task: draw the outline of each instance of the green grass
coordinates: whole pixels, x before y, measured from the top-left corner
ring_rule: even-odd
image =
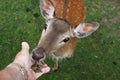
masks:
[[[85,2],[87,13],[85,21],[88,22],[96,21],[100,23],[100,27],[97,32],[86,38],[82,39],[79,40],[73,56],[70,60],[63,60],[60,64],[60,69],[56,72],[51,72],[40,77],[38,80],[120,80],[120,49],[119,51],[120,45],[120,15],[120,4],[119,6],[120,1],[118,0],[113,0],[115,1],[109,0],[84,0]],[[36,46],[39,40],[41,32],[42,29],[44,24],[44,20],[40,14],[39,5],[39,0],[0,0],[0,69],[2,69],[6,66],[11,62],[12,62],[16,54],[20,49],[20,46],[22,41],[26,41],[30,44],[31,50]],[[50,67],[52,67],[53,63],[51,59],[48,59],[47,62]],[[26,11],[26,8],[30,8],[31,9]]]

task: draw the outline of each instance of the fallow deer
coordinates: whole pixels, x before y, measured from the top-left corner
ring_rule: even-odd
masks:
[[[46,57],[46,56],[50,55],[54,56],[54,60],[55,64],[54,65],[53,70],[57,70],[58,68],[58,60],[61,59],[66,58],[70,58],[73,54],[74,49],[78,40],[78,38],[82,38],[86,37],[97,30],[99,26],[99,23],[95,22],[88,23],[84,23],[84,20],[86,13],[84,5],[84,1],[82,0],[40,0],[40,7],[41,13],[44,19],[46,20],[45,27],[42,32],[41,38],[39,42],[37,47],[32,51],[32,58],[36,61],[43,61]]]

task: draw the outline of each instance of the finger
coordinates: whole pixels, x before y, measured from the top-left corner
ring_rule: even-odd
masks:
[[[29,44],[26,42],[22,42],[22,50],[29,51]]]
[[[18,55],[17,53],[16,58],[20,56],[29,57],[29,46],[27,42],[22,42],[22,48],[20,52],[18,52]]]
[[[29,57],[29,46],[27,42],[22,42],[22,48],[20,52],[19,51],[15,58],[14,62],[21,63],[19,64],[24,64],[30,66],[28,65]]]

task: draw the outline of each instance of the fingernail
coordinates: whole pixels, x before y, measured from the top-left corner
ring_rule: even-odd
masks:
[[[22,42],[22,48],[25,49],[29,49],[29,44],[26,42]]]

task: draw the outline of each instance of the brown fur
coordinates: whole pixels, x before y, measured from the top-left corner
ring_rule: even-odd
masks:
[[[84,21],[84,18],[86,14],[83,0],[50,0],[54,6],[55,8],[55,16],[59,18],[66,19],[69,23],[71,26],[72,27],[77,27],[75,26],[79,24],[79,23]]]
[[[68,22],[71,26],[72,27],[77,27],[75,26],[84,21],[85,14],[86,14],[83,0],[50,0],[54,6],[55,8],[55,15],[56,17],[64,19],[68,21]],[[72,38],[68,43],[61,48],[59,49],[65,51],[67,49],[71,50],[73,52],[74,49],[77,41],[77,38]]]
[[[56,45],[59,41],[58,41],[61,35],[62,36],[64,33],[64,36],[61,38],[65,37],[66,32],[67,33],[72,29],[76,27],[78,25],[84,21],[85,13],[85,9],[83,0],[50,0],[50,2],[51,2],[55,9],[55,13],[54,16],[56,17],[49,20],[52,21],[50,25],[49,23],[49,27],[47,27],[46,33],[42,33],[42,35],[39,43],[38,46],[41,47],[46,50],[46,54],[48,55],[49,54],[53,54],[55,58],[55,62],[53,70],[57,70],[58,68],[58,59],[61,58],[70,58],[72,55],[78,39],[76,37],[70,38],[71,39],[62,46],[58,48]],[[39,55],[39,54],[43,54],[41,53],[36,53],[36,50],[35,53]],[[44,12],[43,10],[43,16],[44,14],[45,10]],[[55,47],[55,52],[53,52],[54,50]],[[48,6],[44,6],[46,7]],[[42,7],[41,9],[43,9]],[[47,9],[49,8],[45,8]],[[52,23],[53,22],[55,23]],[[68,26],[70,27],[67,27]]]
[[[55,8],[55,15],[57,18],[61,18],[66,20],[71,26],[72,27],[77,27],[75,26],[84,21],[85,14],[86,14],[83,0],[50,0],[54,6]],[[70,54],[69,55],[68,57],[71,57],[72,54],[76,45],[78,39],[75,37],[73,38],[62,47],[56,51],[57,52],[53,54],[60,56],[61,56],[65,54],[66,53]]]

